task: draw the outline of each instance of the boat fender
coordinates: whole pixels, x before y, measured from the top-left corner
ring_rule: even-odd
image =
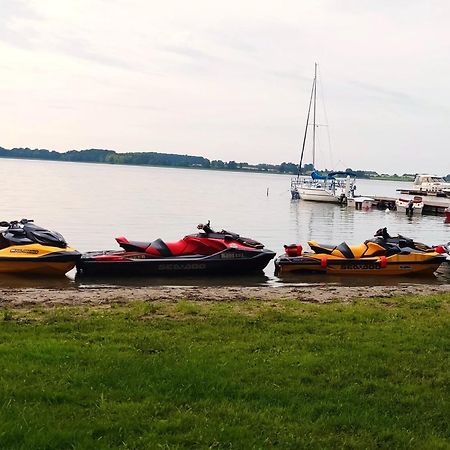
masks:
[[[327,266],[328,261],[327,257],[322,257],[321,260],[320,264],[321,268],[326,268]]]
[[[380,265],[380,269],[381,268],[383,269],[387,267],[387,260],[386,256],[380,256],[379,261]]]

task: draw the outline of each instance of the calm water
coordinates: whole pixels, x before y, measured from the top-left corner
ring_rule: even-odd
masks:
[[[403,234],[430,245],[450,241],[450,226],[439,216],[420,216],[409,219],[403,214],[373,210],[364,212],[333,205],[290,200],[289,176],[145,167],[0,159],[0,174],[3,194],[0,221],[32,217],[40,225],[61,232],[70,244],[82,251],[117,248],[114,237],[124,235],[133,240],[152,240],[160,237],[166,240],[176,240],[185,235],[196,231],[196,225],[209,219],[213,228],[231,230],[260,241],[278,253],[282,252],[283,244],[300,242],[306,247],[306,240],[313,239],[324,242],[341,242],[358,243],[371,237],[378,228],[387,226],[391,234]],[[396,189],[409,184],[400,182],[358,180],[357,194],[396,196]],[[281,284],[273,274],[273,263],[266,268],[265,277],[242,280],[204,280],[200,283]],[[0,286],[17,284],[73,287],[74,282],[69,279],[59,280],[13,280],[2,276]],[[430,278],[383,279],[362,280],[358,283],[394,284],[403,283],[429,282]],[[289,281],[295,283],[324,283],[324,276],[298,277]],[[356,280],[335,277],[326,281],[338,284],[358,284]],[[170,284],[170,280],[133,280],[132,283]],[[433,282],[450,283],[450,273],[442,273]],[[199,284],[197,280],[176,280],[175,283]]]

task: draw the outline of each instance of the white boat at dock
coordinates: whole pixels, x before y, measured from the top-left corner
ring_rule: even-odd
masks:
[[[355,208],[356,210],[360,210],[367,211],[371,210],[374,202],[375,201],[373,198],[369,197],[362,196],[358,196],[356,197],[351,197],[347,199],[347,207],[351,208]]]
[[[395,202],[397,212],[405,213],[409,215],[417,214],[421,214],[424,207],[424,203],[422,197],[418,196],[414,196],[413,198],[398,198]]]
[[[396,203],[399,199],[399,197],[376,195],[370,195],[366,196],[356,196],[347,200],[347,205],[350,207],[355,207],[355,209],[364,209],[363,207],[359,208],[357,203],[367,199],[366,205],[370,204],[369,203],[368,199],[370,199],[371,206],[379,210],[385,210],[395,211],[397,208]],[[449,217],[449,223],[450,221],[450,198],[445,197],[433,196],[430,195],[422,197],[423,207],[421,211],[422,214],[443,215]],[[413,196],[405,194],[400,197],[400,198],[409,203]],[[403,213],[407,213],[404,209]]]
[[[435,175],[423,174],[419,174],[415,176],[414,185],[414,189],[426,194],[450,194],[450,183],[443,178]]]

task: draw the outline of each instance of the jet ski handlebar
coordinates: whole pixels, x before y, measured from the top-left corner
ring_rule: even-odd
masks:
[[[207,234],[211,234],[224,235],[226,239],[227,238],[232,239],[238,239],[240,236],[238,234],[224,230],[218,231],[213,230],[210,226],[210,220],[205,224],[198,224],[196,228],[203,231]]]
[[[210,220],[207,220],[209,221],[205,224],[199,224],[197,225],[197,229],[202,230],[206,233],[214,233],[210,226]]]
[[[35,222],[34,221],[33,219],[27,219],[23,218],[19,221],[18,220],[8,221],[1,221],[0,223],[0,227],[9,227],[14,228],[18,227],[19,224],[24,225],[31,222]]]

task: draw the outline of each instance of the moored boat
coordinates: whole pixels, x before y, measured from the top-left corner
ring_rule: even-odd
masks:
[[[56,232],[45,229],[34,224],[33,220],[23,219],[20,221],[4,221],[0,222],[0,227],[7,227],[0,234],[0,273],[51,275],[63,275],[75,267],[76,263],[81,256],[79,252],[68,246],[62,235]]]
[[[354,208],[357,210],[369,211],[372,207],[374,200],[374,199],[370,197],[360,196],[356,196],[358,197],[353,197],[347,198],[347,206],[350,208]]]
[[[186,236],[181,240],[174,242],[165,242],[160,239],[149,242],[130,241],[123,236],[115,239],[123,250],[119,251],[110,250],[84,253],[77,265],[78,275],[127,276],[137,276],[201,274],[243,274],[262,271],[275,255],[271,250],[265,249],[263,244],[256,241],[225,230],[218,232],[210,229],[209,222],[205,225],[198,225],[199,233]]]
[[[298,182],[292,181],[292,184],[296,184],[295,188],[298,192],[300,199],[307,201],[326,202],[340,204],[345,203],[347,199],[352,197],[354,190],[353,188],[355,179],[354,174],[347,172],[337,172],[329,172],[326,176],[322,176],[317,172],[313,172],[310,179],[306,178],[299,178]]]
[[[354,192],[356,188],[355,183],[356,176],[350,172],[343,172],[337,171],[322,175],[314,169],[309,177],[301,176],[303,160],[308,132],[309,127],[312,126],[312,166],[315,167],[316,147],[316,129],[318,125],[316,121],[317,74],[317,64],[316,62],[310,99],[309,103],[300,159],[297,176],[291,179],[291,186],[290,190],[292,199],[301,199],[307,201],[323,202],[339,204],[345,203],[347,199],[354,196]],[[312,109],[312,123],[310,123],[311,107]]]
[[[368,240],[358,245],[349,245],[344,242],[338,245],[328,245],[320,244],[315,241],[308,241],[312,251],[303,253],[301,246],[285,246],[287,253],[275,259],[276,274],[280,276],[290,273],[312,273],[360,275],[400,275],[421,273],[422,274],[432,274],[446,260],[446,256],[442,254],[444,250],[428,246],[403,236],[391,237],[385,228],[379,230],[373,239]]]
[[[423,206],[424,208],[424,203],[422,197],[418,196],[414,196],[413,198],[398,198],[395,203],[397,211],[402,213],[406,213],[408,215],[418,214],[422,214]]]
[[[414,188],[417,189],[425,194],[437,194],[446,195],[450,194],[450,182],[445,181],[445,178],[434,175],[426,174],[419,174],[415,176],[414,184]]]

